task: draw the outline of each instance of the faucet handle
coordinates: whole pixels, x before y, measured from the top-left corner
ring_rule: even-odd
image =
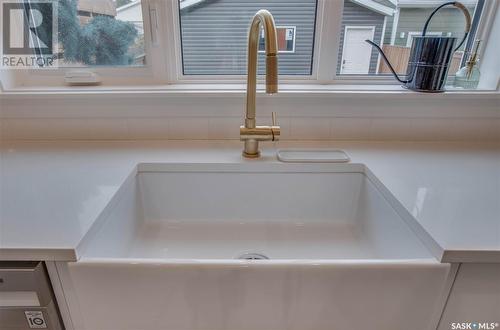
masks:
[[[277,121],[277,114],[276,112],[272,112],[272,124],[271,129],[272,137],[272,141],[278,141],[280,138],[281,132],[281,128],[278,126]]]

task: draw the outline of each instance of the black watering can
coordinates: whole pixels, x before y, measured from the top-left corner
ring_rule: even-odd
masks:
[[[471,25],[471,18],[469,13],[465,6],[459,2],[455,1],[445,3],[436,8],[431,14],[424,25],[422,36],[414,37],[411,50],[405,79],[401,79],[397,74],[384,53],[381,48],[370,40],[365,40],[370,44],[379,50],[384,60],[395,77],[405,87],[411,90],[425,92],[443,92],[446,79],[449,68],[454,52],[460,48],[467,38]],[[448,37],[426,36],[427,29],[430,21],[437,11],[448,5],[454,6],[461,10],[464,14],[466,19],[466,24],[465,35],[456,48],[455,44],[458,38],[452,37]]]

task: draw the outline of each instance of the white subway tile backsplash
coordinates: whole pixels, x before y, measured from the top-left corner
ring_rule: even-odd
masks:
[[[243,117],[215,117],[208,120],[208,139],[239,139],[239,128],[243,123]]]
[[[89,133],[90,133],[89,138],[92,140],[124,140],[129,139],[128,128],[126,119],[117,119],[97,118],[95,119],[87,119],[86,124],[88,125]]]
[[[1,118],[0,137],[5,140],[80,140],[171,139],[206,139],[217,140],[230,139],[239,140],[239,128],[243,123],[243,116],[215,117],[168,117],[100,118]],[[389,140],[412,141],[478,141],[491,140],[500,141],[500,118],[378,118],[364,117],[291,117],[283,116],[278,118],[278,123],[281,127],[281,140]],[[258,125],[271,125],[271,118],[258,118]]]
[[[130,139],[135,139],[139,140],[144,139],[168,139],[169,126],[169,122],[168,118],[161,117],[159,118],[134,118],[128,119],[127,123],[129,132]]]
[[[245,92],[198,93],[188,94],[180,92],[123,94],[118,97],[112,94],[63,96],[59,95],[31,95],[25,98],[11,96],[1,99],[0,117],[1,121],[0,138],[10,140],[60,139],[64,140],[133,139],[239,139],[238,128],[244,122]],[[423,141],[460,141],[491,140],[500,141],[500,117],[497,94],[457,94],[423,95],[416,93],[389,94],[381,93],[339,93],[325,89],[325,92],[296,93],[290,91],[271,96],[259,93],[257,99],[257,117],[259,125],[270,125],[272,111],[278,112],[278,124],[282,127],[281,138],[285,140],[396,140]]]
[[[3,119],[2,138],[9,140],[34,140],[38,139],[53,140],[70,140],[89,139],[89,134],[87,120],[83,119],[67,119],[53,118],[47,119],[43,118],[27,118],[23,119]]]
[[[287,140],[292,139],[291,134],[291,118],[289,117],[278,117],[277,119],[277,123],[280,127],[281,129],[280,136],[280,140]],[[271,124],[271,122],[268,123]]]
[[[406,118],[375,118],[371,120],[370,131],[370,140],[407,140],[412,138],[410,128],[410,119]]]
[[[455,136],[460,137],[460,139],[474,141],[481,141],[488,140],[493,138],[493,132],[495,124],[495,120],[481,119],[456,119],[452,120],[452,125]]]
[[[208,130],[209,132],[209,119],[201,117],[173,117],[169,119],[169,131],[168,133],[169,139],[178,140],[185,140],[208,139],[209,137]]]
[[[444,141],[450,141],[459,138],[453,128],[453,123],[451,119],[443,118],[414,118],[410,120],[410,131],[415,132],[413,138],[418,141],[431,141],[435,140]]]
[[[335,140],[366,140],[370,138],[370,134],[371,118],[343,118],[331,118],[331,138]]]
[[[330,134],[331,132],[331,119],[327,117],[316,118],[300,117],[292,117],[290,123],[290,139],[297,140],[327,140],[331,138]]]

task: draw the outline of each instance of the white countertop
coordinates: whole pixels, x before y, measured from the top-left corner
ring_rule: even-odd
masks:
[[[239,163],[243,161],[240,155],[242,145],[237,141],[225,142],[191,141],[145,142],[41,142],[2,144],[0,151],[0,260],[76,260],[76,247],[114,194],[136,165],[141,162]],[[364,163],[405,207],[438,245],[436,257],[443,262],[500,262],[500,145],[444,143],[304,142],[282,142],[277,147],[332,147],[344,149],[355,163]],[[260,161],[276,162],[276,151],[272,144],[263,144],[264,156]]]

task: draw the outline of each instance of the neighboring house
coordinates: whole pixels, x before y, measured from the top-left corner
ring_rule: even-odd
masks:
[[[420,35],[426,20],[435,8],[444,3],[444,0],[398,0],[395,14],[387,22],[387,27],[384,40],[384,44],[406,47],[410,47],[412,42],[412,37]],[[465,20],[461,11],[451,6],[442,9],[435,15],[429,27],[428,34],[432,35],[447,36],[451,35],[461,37],[465,28]],[[473,15],[477,0],[459,0],[469,9],[471,16]]]
[[[186,74],[244,74],[246,69],[246,49],[248,24],[253,14],[262,7],[261,3],[239,3],[232,0],[180,0],[181,14],[184,69]],[[395,5],[393,0],[345,0],[338,68],[338,72],[349,74],[360,74],[377,73],[379,54],[363,41],[368,38],[379,44],[383,40],[386,18],[393,15]],[[316,4],[316,0],[274,0],[266,3],[266,8],[273,13],[278,29],[278,42],[280,46],[280,74],[289,75],[306,75],[311,74]],[[221,28],[209,22],[224,22]],[[263,71],[263,61],[260,61],[260,71]],[[281,50],[281,44],[289,46]]]
[[[307,75],[311,74],[316,12],[316,0],[278,0],[266,1],[264,7],[261,1],[205,0],[185,0],[180,2],[181,13],[184,73],[198,75],[237,74],[241,75],[246,73],[247,65],[247,35],[250,22],[253,16],[259,9],[265,8],[273,13],[278,30],[278,41],[280,48],[279,68],[282,75]],[[259,63],[259,72],[263,72],[265,63],[262,54]]]
[[[92,17],[97,16],[103,16],[116,17],[116,6],[113,0],[79,0],[77,7],[77,13],[81,24],[87,23]]]
[[[258,0],[254,4],[248,1],[240,2],[232,0],[180,0],[184,74],[246,74],[246,54],[248,25],[253,14],[263,6]],[[381,66],[379,53],[363,40],[369,39],[380,45],[410,47],[413,36],[420,34],[426,19],[434,8],[442,4],[445,0],[344,0],[344,8],[339,48],[337,74],[377,74]],[[265,7],[273,13],[278,29],[278,41],[280,49],[280,74],[289,75],[307,75],[311,73],[315,22],[316,0],[275,0],[266,2]],[[442,9],[433,20],[428,35],[458,35],[464,28],[463,14],[455,8],[451,7]],[[142,33],[142,12],[140,0],[134,0],[116,10],[117,19],[134,22]],[[478,0],[461,0],[472,12]],[[259,72],[264,70],[264,61],[259,60]],[[261,40],[260,51],[264,47]]]
[[[246,70],[246,55],[248,25],[253,14],[262,7],[262,3],[238,2],[231,0],[180,0],[181,13],[184,74],[244,74]],[[369,39],[381,44],[387,19],[394,14],[394,0],[345,0],[338,71],[347,74],[360,74],[377,73],[379,54],[363,41]],[[278,29],[278,41],[280,49],[280,74],[289,75],[307,75],[311,73],[315,22],[316,0],[275,0],[267,2],[265,7],[273,13]],[[141,1],[135,0],[117,9],[117,19],[142,22]],[[259,61],[260,72],[264,69],[264,60]],[[261,52],[264,45],[261,39]]]
[[[387,20],[387,25],[384,39],[383,48],[394,68],[399,73],[406,73],[407,64],[410,54],[410,47],[415,36],[420,36],[424,25],[427,19],[434,10],[445,1],[441,0],[398,0],[394,15]],[[456,8],[449,6],[443,8],[433,17],[428,29],[427,35],[432,36],[455,36],[460,38],[464,36],[465,20],[463,13]],[[457,51],[454,55],[451,62],[449,72],[454,73],[459,69],[463,52]],[[477,0],[460,0],[468,9],[471,15],[473,15]],[[389,74],[390,70],[386,64],[382,62],[379,65],[378,73],[385,74]],[[465,44],[461,48],[463,51]]]
[[[141,0],[134,0],[127,4],[116,9],[116,19],[133,23],[136,27],[140,36],[144,34],[143,20],[142,13]]]
[[[94,17],[101,16],[116,17],[116,6],[114,0],[77,0],[77,15],[79,22],[82,26],[86,24]],[[57,57],[58,59],[58,65],[63,66],[69,65],[63,61],[64,53],[62,48],[62,44],[57,45],[58,51]],[[74,63],[70,63],[69,66],[79,66]]]
[[[364,41],[367,39],[371,40],[380,45],[386,32],[386,21],[391,18],[394,12],[395,1],[383,0],[374,1],[372,0],[345,0],[339,51],[337,73],[344,74],[374,74],[378,71],[379,53]]]
[[[144,25],[143,21],[141,0],[131,0],[130,2],[116,9],[116,19],[134,24],[138,32],[138,37],[135,43],[129,50],[129,51],[135,59],[134,62],[135,65],[146,65],[146,57],[144,49]]]
[[[244,74],[246,70],[246,54],[248,25],[253,14],[262,7],[262,3],[239,3],[233,0],[180,0],[181,14],[184,69],[184,74]],[[353,73],[364,74],[377,72],[378,55],[368,44],[364,43],[364,39],[370,39],[380,43],[384,34],[384,25],[387,16],[391,16],[395,10],[392,0],[345,0],[343,24],[339,57],[339,70],[343,73]],[[266,3],[265,7],[273,13],[278,29],[278,41],[280,49],[280,74],[289,75],[307,75],[311,73],[315,22],[316,0],[274,0]],[[264,63],[260,61],[259,70],[262,71]]]

